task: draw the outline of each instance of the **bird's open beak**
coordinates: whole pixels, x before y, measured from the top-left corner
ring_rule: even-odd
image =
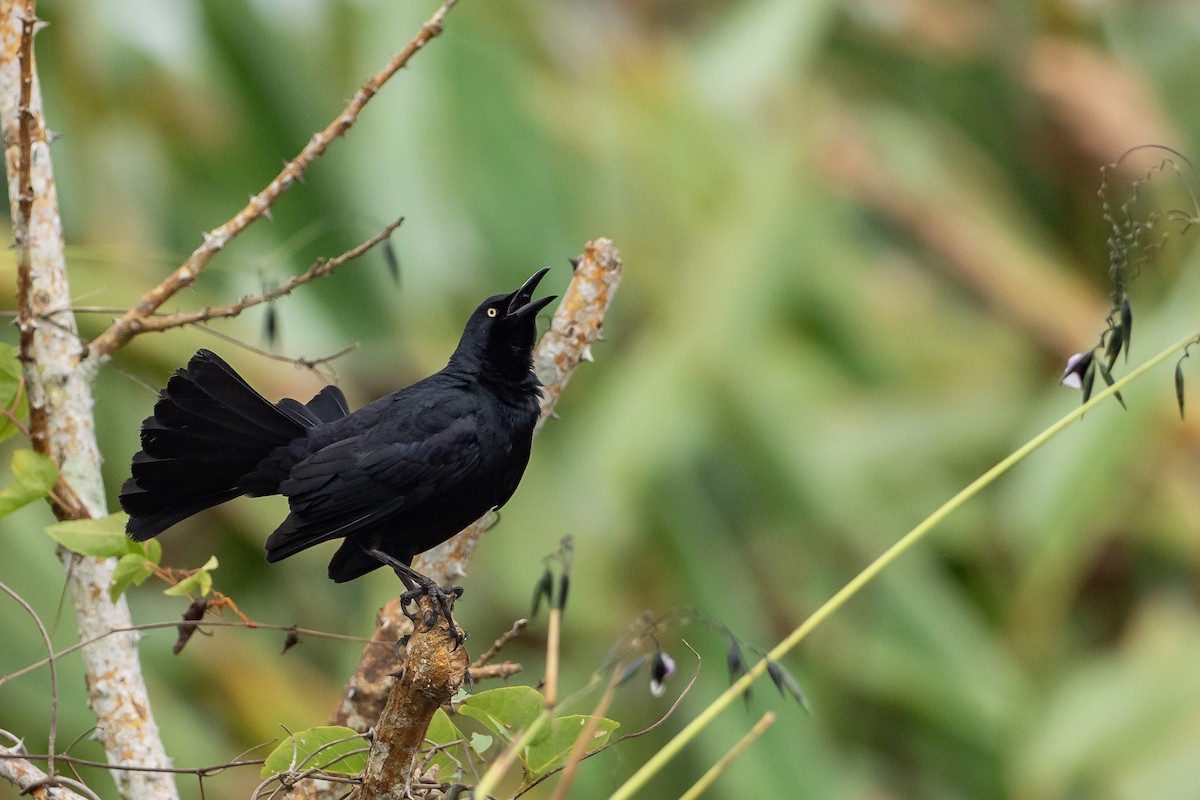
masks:
[[[545,267],[533,274],[511,297],[508,308],[507,317],[521,317],[535,314],[555,299],[557,296],[549,296],[535,301],[531,298],[540,280],[547,274],[550,268]]]

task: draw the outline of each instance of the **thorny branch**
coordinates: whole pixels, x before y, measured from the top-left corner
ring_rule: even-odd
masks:
[[[333,258],[318,260],[304,272],[291,278],[278,286],[258,294],[246,296],[226,305],[209,307],[189,312],[182,312],[166,315],[151,315],[141,320],[138,326],[138,333],[162,331],[186,325],[204,323],[214,319],[233,317],[248,308],[275,300],[291,293],[295,288],[330,274],[347,262],[359,257],[386,240],[405,220],[401,217],[367,240]]]
[[[61,784],[69,783],[81,789],[87,790],[75,782],[60,778],[53,779],[33,764],[17,740],[12,746],[0,746],[0,775],[19,788],[23,795],[27,792],[42,800],[84,800],[85,796],[97,800],[93,793],[81,794]]]
[[[28,399],[31,441],[35,449],[51,457],[59,468],[60,482],[51,495],[51,508],[60,519],[104,515],[105,499],[92,418],[91,370],[80,369],[78,338],[71,318],[52,325],[38,323],[43,311],[70,301],[60,216],[34,57],[33,37],[42,25],[34,15],[34,0],[0,1],[0,114],[3,118],[6,173],[18,255],[20,353]],[[168,762],[153,716],[133,637],[114,636],[82,650],[88,702],[96,718],[96,735],[110,764],[162,764]],[[126,602],[107,600],[115,561],[74,556],[62,552],[76,625],[81,638],[132,624]],[[172,780],[163,775],[116,772],[113,776],[122,797],[176,798]]]
[[[143,623],[119,629],[108,630],[89,639],[78,642],[54,653],[52,657],[43,659],[0,677],[0,686],[48,664],[54,659],[60,659],[101,639],[120,634],[170,628],[177,628],[187,623],[176,621]],[[271,632],[294,633],[301,636],[359,643],[369,646],[385,647],[382,643],[375,642],[361,637],[279,624],[237,622],[218,620],[204,620],[194,623],[200,628],[218,627],[241,628]]]
[[[246,206],[221,226],[203,234],[201,245],[169,276],[158,285],[143,294],[137,304],[89,344],[88,352],[89,358],[102,359],[108,357],[135,336],[144,331],[147,322],[158,308],[180,290],[191,285],[204,270],[215,255],[252,223],[265,216],[286,190],[299,181],[303,173],[313,161],[324,153],[334,140],[344,135],[357,121],[361,111],[387,81],[430,41],[442,33],[446,16],[458,0],[446,0],[405,47],[395,54],[385,67],[365,81],[345,108],[321,131],[315,134],[303,148],[262,191],[250,198]]]

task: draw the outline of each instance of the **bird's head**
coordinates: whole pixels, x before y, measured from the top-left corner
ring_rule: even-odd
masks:
[[[469,318],[454,359],[468,358],[480,363],[483,369],[510,371],[522,375],[530,370],[536,337],[537,313],[557,297],[552,295],[533,301],[533,294],[538,284],[548,271],[547,267],[537,271],[518,289],[512,293],[490,297],[481,304]]]

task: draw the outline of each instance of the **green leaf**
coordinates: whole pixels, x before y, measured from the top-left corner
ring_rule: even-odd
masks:
[[[544,708],[544,697],[529,686],[508,686],[484,691],[464,699],[459,708],[459,713],[477,720],[499,735],[506,741],[510,741],[516,732],[529,726]]]
[[[97,557],[119,557],[129,553],[144,554],[143,547],[126,536],[125,528],[128,517],[123,512],[96,519],[72,520],[53,524],[46,527],[45,532],[60,545],[68,550],[83,555]]]
[[[1105,352],[1106,367],[1110,370],[1115,363],[1125,342],[1125,332],[1122,326],[1119,324],[1111,329]]]
[[[1091,396],[1093,388],[1096,371],[1096,362],[1092,361],[1086,369],[1082,378],[1082,402],[1087,403]]]
[[[130,585],[139,585],[152,575],[155,564],[144,555],[139,553],[127,553],[119,558],[113,574],[113,581],[110,591],[110,597],[114,603]]]
[[[29,449],[20,449],[13,452],[11,460],[12,483],[0,491],[0,516],[4,516],[28,504],[45,496],[53,487],[57,480],[57,468],[52,460]]]
[[[1128,362],[1129,347],[1131,338],[1132,324],[1132,312],[1130,303],[1128,297],[1122,299],[1121,310],[1121,326],[1124,333],[1126,360]]]
[[[301,771],[318,768],[325,772],[350,776],[361,774],[366,765],[369,746],[362,735],[350,728],[342,726],[321,726],[298,732],[282,741],[267,757],[260,771],[261,777],[268,778],[294,769]]]
[[[157,539],[151,539],[142,543],[144,554],[146,559],[156,565],[161,563],[162,549],[161,545]]]
[[[1102,377],[1108,386],[1114,386],[1114,380],[1109,369],[1103,364],[1103,363],[1099,363],[1097,366]],[[1118,391],[1114,393],[1115,400],[1116,399],[1124,409],[1128,410],[1124,400],[1120,392]]]
[[[457,775],[464,760],[460,757],[457,764],[452,757],[456,746],[450,743],[459,742],[457,748],[463,747],[464,734],[456,727],[449,717],[442,709],[436,710],[425,735],[426,741],[445,749],[440,750],[429,759],[426,769],[438,766],[439,780],[448,780],[450,776]]]
[[[163,591],[165,595],[180,596],[194,594],[205,596],[211,591],[212,585],[211,570],[218,568],[218,560],[214,554],[201,568],[175,585]]]
[[[5,343],[0,343],[0,403],[5,408],[10,409],[19,420],[27,419],[27,405],[25,396],[21,389],[22,369],[17,357],[17,349]],[[18,429],[6,416],[0,416],[0,442],[17,433]],[[19,393],[21,402],[16,402]]]
[[[524,759],[527,770],[534,776],[540,775],[561,765],[588,723],[593,718],[589,715],[569,715],[552,720],[549,730],[534,739],[526,749]],[[587,744],[585,752],[591,751],[606,744],[613,732],[619,727],[619,723],[612,719],[600,718],[593,737]]]

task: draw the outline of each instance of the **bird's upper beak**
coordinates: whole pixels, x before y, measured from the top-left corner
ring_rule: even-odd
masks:
[[[540,280],[547,274],[550,268],[546,267],[536,272],[515,292],[511,295],[506,317],[521,317],[535,314],[556,298],[556,296],[549,296],[535,301],[531,298]]]

